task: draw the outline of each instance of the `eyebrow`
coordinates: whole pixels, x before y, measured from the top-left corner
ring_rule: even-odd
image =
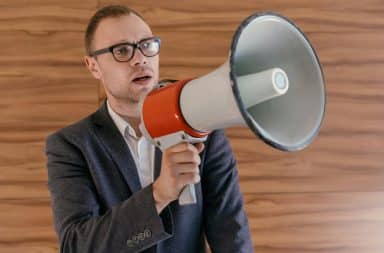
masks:
[[[122,39],[114,43],[111,44],[113,45],[123,43],[136,43],[144,39],[154,37],[154,35],[152,34],[150,35],[148,35],[143,37],[137,41],[129,41],[125,39]]]

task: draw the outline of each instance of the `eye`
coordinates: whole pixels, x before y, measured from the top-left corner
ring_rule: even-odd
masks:
[[[146,40],[141,42],[140,44],[140,48],[145,55],[148,56],[152,56],[156,55],[159,51],[159,44],[156,40],[151,38],[151,39]]]
[[[113,49],[113,54],[114,52],[115,56],[121,57],[125,57],[130,55],[132,52],[132,50],[130,46],[126,45],[122,45],[120,46],[119,46]]]
[[[147,49],[151,47],[153,45],[150,45],[154,42],[152,41],[144,41],[146,42],[142,42],[140,46],[141,46],[142,49]]]

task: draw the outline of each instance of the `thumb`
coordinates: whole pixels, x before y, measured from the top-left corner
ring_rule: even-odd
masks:
[[[198,153],[200,153],[204,150],[205,146],[204,143],[200,142],[202,143],[198,143],[194,144],[196,148],[198,151]]]

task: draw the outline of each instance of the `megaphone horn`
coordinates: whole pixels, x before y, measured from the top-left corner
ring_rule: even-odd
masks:
[[[205,140],[210,131],[233,126],[247,126],[266,143],[278,149],[286,151],[293,151],[303,149],[312,142],[317,135],[324,116],[326,95],[323,74],[318,58],[308,39],[290,20],[278,14],[272,13],[253,14],[242,22],[234,35],[228,60],[220,67],[204,76],[191,80],[183,80],[152,91],[140,101],[142,112],[142,122],[140,127],[144,135],[163,150],[182,141],[196,142]],[[194,188],[190,187],[181,193],[179,204],[188,204],[196,202]]]

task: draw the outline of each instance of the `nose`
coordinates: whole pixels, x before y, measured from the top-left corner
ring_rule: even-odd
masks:
[[[146,56],[143,55],[141,51],[137,48],[134,52],[134,54],[130,62],[132,66],[144,65],[147,64],[147,60]]]

